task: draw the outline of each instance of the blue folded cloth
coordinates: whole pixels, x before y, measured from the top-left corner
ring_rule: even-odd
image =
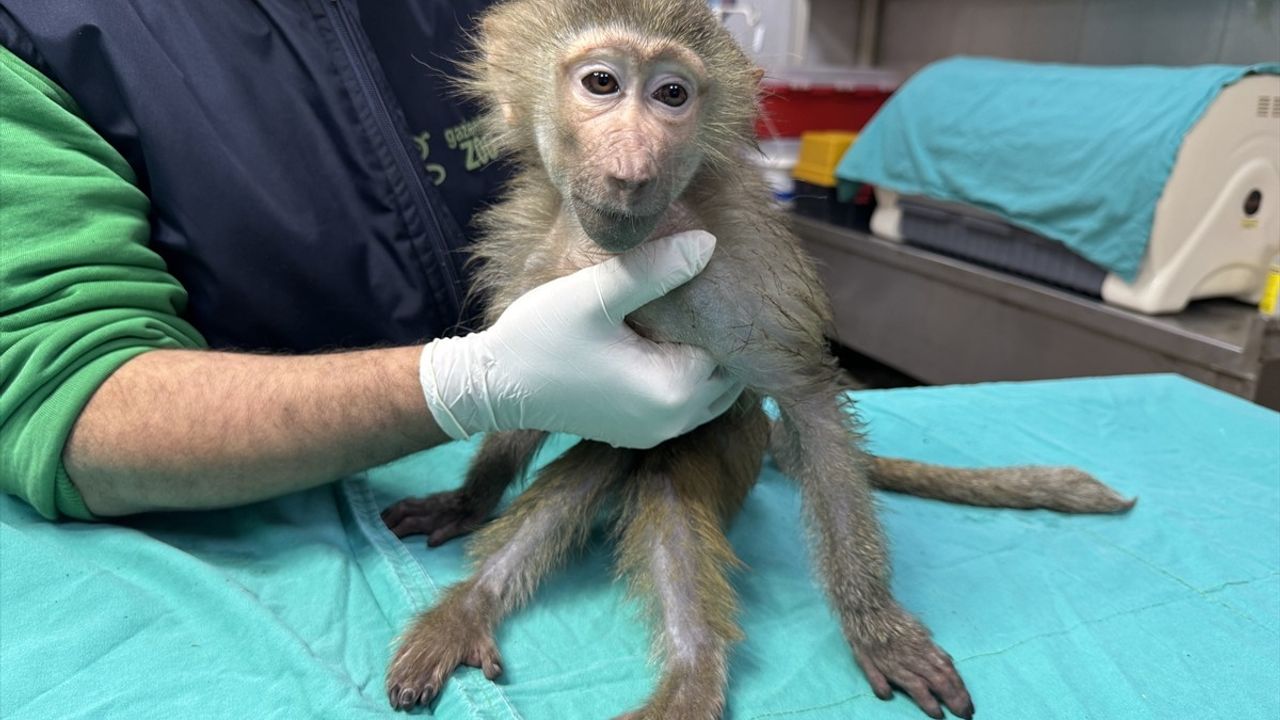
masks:
[[[1280,65],[1172,67],[1087,67],[959,57],[932,64],[914,75],[874,117],[838,165],[837,176],[844,181],[864,182],[901,192],[973,205],[993,212],[1010,222],[1066,244],[1082,256],[1130,281],[1136,277],[1147,248],[1155,210],[1183,139],[1222,89],[1251,73],[1280,73]]]
[[[923,619],[953,658],[975,700],[979,718],[1062,718],[1242,720],[1280,717],[1280,415],[1180,377],[1135,377],[859,392],[855,395],[876,452],[967,466],[1037,462],[1078,465],[1140,501],[1126,516],[1086,516],[969,507],[885,493],[879,498],[899,601]],[[453,443],[336,484],[241,508],[211,512],[157,513],[109,523],[48,522],[13,497],[0,496],[0,718],[7,720],[197,718],[407,718],[388,705],[382,684],[395,635],[467,572],[460,541],[428,551],[421,536],[399,541],[381,523],[378,510],[406,495],[445,490],[459,484],[478,441]],[[746,569],[734,576],[745,638],[731,653],[727,718],[737,720],[924,719],[907,696],[880,702],[860,672],[811,570],[796,485],[768,462],[728,535]],[[655,684],[646,623],[613,574],[609,535],[596,533],[584,553],[554,575],[496,633],[504,675],[491,683],[475,668],[462,668],[445,686],[433,716],[441,720],[600,720],[636,707]],[[541,460],[567,447],[558,437]]]

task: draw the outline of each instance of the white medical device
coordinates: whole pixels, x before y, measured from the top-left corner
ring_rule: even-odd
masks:
[[[1225,296],[1256,304],[1260,298],[1272,259],[1280,253],[1280,75],[1249,75],[1223,89],[1183,140],[1173,169],[1157,203],[1148,247],[1138,276],[1131,284],[1098,268],[1101,299],[1110,304],[1149,314],[1179,312],[1193,299]],[[973,228],[991,228],[991,215],[966,209],[958,223],[971,230],[948,242],[945,252],[966,257],[966,246],[979,248],[972,258],[1058,283],[1052,265],[1040,259],[1028,266],[992,257],[990,237],[973,242]],[[898,241],[904,240],[904,226],[912,226],[912,200],[878,188],[878,207],[871,221],[874,234]],[[1016,239],[1032,234],[1019,229],[995,234]],[[912,237],[908,230],[906,241],[933,247],[928,238]],[[925,213],[936,213],[941,204],[924,199]],[[1014,242],[1006,241],[1006,251],[1019,254]],[[1064,245],[1052,243],[1075,257]],[[1074,288],[1079,283],[1061,282]]]

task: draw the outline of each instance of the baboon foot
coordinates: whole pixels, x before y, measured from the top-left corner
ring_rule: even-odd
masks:
[[[480,668],[488,679],[495,680],[502,673],[501,658],[493,639],[490,627],[475,614],[456,610],[458,603],[447,603],[422,615],[401,642],[389,667],[386,685],[390,705],[397,709],[410,709],[419,705],[429,705],[439,693],[449,676],[461,665]]]

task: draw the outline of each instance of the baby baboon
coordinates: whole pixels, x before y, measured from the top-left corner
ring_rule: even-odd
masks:
[[[961,502],[1086,512],[1122,510],[1130,504],[1083,472],[1062,468],[950,469],[868,456],[825,339],[831,312],[813,268],[743,153],[753,148],[759,74],[701,0],[511,0],[484,15],[463,89],[486,108],[489,136],[520,168],[501,201],[482,216],[478,275],[491,322],[523,292],[653,238],[688,231],[709,231],[719,240],[703,273],[626,318],[646,338],[701,346],[747,388],[733,409],[701,428],[648,450],[631,450],[583,440],[548,465],[503,516],[479,530],[469,548],[476,573],[449,591],[405,632],[386,679],[390,702],[399,709],[429,703],[458,664],[474,665],[492,679],[502,671],[492,631],[576,545],[600,515],[619,525],[621,570],[652,613],[664,664],[655,694],[631,718],[690,720],[719,717],[724,703],[728,646],[739,636],[728,572],[737,562],[723,531],[754,483],[767,447],[800,488],[821,578],[859,665],[880,698],[902,688],[928,715],[971,717],[974,705],[950,658],[889,592],[889,566],[871,495],[873,485]],[[402,502],[385,511],[384,520],[399,537],[425,532],[433,545],[478,527],[541,444],[543,433],[524,431],[487,436],[461,490]],[[781,419],[772,426],[760,408],[763,395],[776,399]]]

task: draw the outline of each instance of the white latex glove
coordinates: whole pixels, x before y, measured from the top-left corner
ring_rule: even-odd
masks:
[[[706,351],[688,345],[656,343],[639,336],[623,322],[626,315],[691,279],[704,268],[714,251],[715,237],[703,231],[691,231],[648,242],[599,264],[539,286],[514,301],[489,329],[459,338],[440,338],[426,345],[420,359],[420,377],[428,407],[441,428],[455,440],[492,430],[533,429],[567,433],[617,446],[647,448],[688,431],[718,416],[735,402],[743,386],[723,377]]]

